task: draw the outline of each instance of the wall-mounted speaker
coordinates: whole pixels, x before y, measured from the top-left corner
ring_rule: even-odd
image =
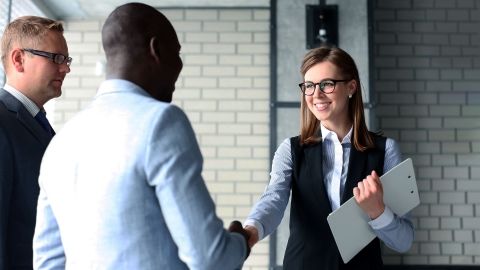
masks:
[[[338,46],[338,9],[337,5],[306,5],[306,33],[307,37],[306,39],[307,43],[306,45],[307,49],[310,49],[324,45],[333,46]]]

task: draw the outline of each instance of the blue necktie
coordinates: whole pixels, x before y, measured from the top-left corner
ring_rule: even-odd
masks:
[[[34,118],[35,118],[40,125],[52,136],[56,134],[55,133],[48,120],[46,117],[46,113],[42,111],[39,111]]]

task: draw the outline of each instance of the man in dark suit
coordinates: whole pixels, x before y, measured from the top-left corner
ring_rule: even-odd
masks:
[[[39,192],[38,179],[40,165],[43,154],[53,135],[55,134],[46,117],[43,105],[52,98],[60,96],[63,79],[70,70],[69,66],[72,60],[68,55],[68,50],[61,23],[50,19],[32,16],[25,16],[12,21],[5,29],[1,42],[1,57],[6,75],[6,84],[0,91],[0,222],[0,270],[23,269],[33,269],[32,262],[32,241],[35,227],[36,205]]]

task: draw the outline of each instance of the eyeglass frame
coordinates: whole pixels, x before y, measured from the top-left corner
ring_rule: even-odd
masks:
[[[56,64],[58,64],[60,65],[66,62],[66,63],[69,68],[73,60],[72,57],[66,56],[62,54],[57,53],[53,53],[44,51],[27,48],[23,48],[22,51],[25,51],[31,53],[31,54],[47,58],[51,60]],[[59,56],[63,57],[63,61],[56,61],[57,57],[59,57]]]
[[[351,79],[336,80],[334,79],[325,79],[321,81],[317,83],[316,83],[309,81],[304,82],[299,84],[300,89],[302,93],[306,96],[312,96],[314,95],[318,85],[318,87],[322,93],[329,94],[334,92],[336,85],[339,82],[347,82],[353,80]],[[312,93],[313,94],[306,94],[303,88],[304,87],[306,83],[310,83],[314,85],[314,89]],[[328,92],[325,92],[322,88],[322,84],[326,83],[327,82],[331,82],[333,83],[333,87],[332,91]]]

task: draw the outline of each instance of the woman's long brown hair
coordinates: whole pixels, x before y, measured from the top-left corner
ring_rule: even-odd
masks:
[[[369,132],[365,122],[360,80],[358,70],[354,61],[348,53],[337,47],[319,47],[309,51],[303,59],[300,71],[303,77],[308,70],[319,63],[327,61],[333,64],[337,67],[343,78],[348,78],[356,81],[357,88],[351,99],[349,99],[348,110],[348,114],[353,123],[353,146],[359,151],[363,151],[375,147],[373,137]],[[302,93],[301,102],[301,127],[300,142],[307,145],[319,142],[321,138],[319,130],[320,122],[309,109]]]

